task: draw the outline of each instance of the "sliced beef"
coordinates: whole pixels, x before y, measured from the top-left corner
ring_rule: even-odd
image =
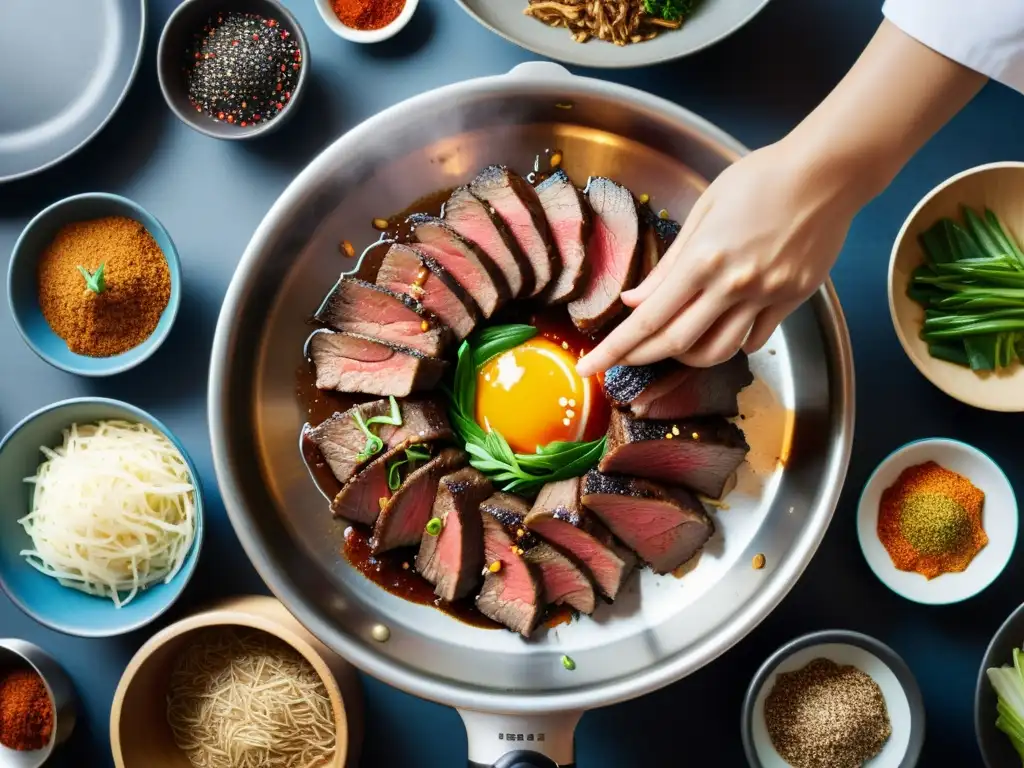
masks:
[[[592,334],[619,316],[625,309],[619,297],[623,291],[634,287],[638,277],[642,243],[640,222],[636,202],[629,190],[606,178],[594,176],[588,183],[586,190],[587,199],[594,214],[593,230],[586,246],[590,272],[580,297],[568,305],[570,314],[577,327]]]
[[[465,239],[477,245],[503,273],[513,298],[522,295],[528,295],[532,292],[534,281],[533,270],[508,228],[490,205],[474,195],[466,185],[453,191],[443,208],[442,217],[447,224]]]
[[[713,534],[715,527],[699,501],[688,490],[658,484],[652,481],[617,475],[607,475],[592,469],[584,478],[581,502],[599,517],[615,535],[634,551],[658,573],[671,572],[692,558]]]
[[[467,463],[467,455],[459,449],[446,448],[421,467],[411,473],[383,507],[376,521],[371,541],[371,549],[376,554],[403,546],[415,546],[420,544],[426,525],[431,518],[431,512],[441,477],[462,467]]]
[[[629,410],[634,417],[661,419],[684,419],[699,416],[717,415],[731,417],[738,415],[737,393],[753,381],[747,356],[741,351],[728,361],[709,368],[693,368],[674,360],[667,360],[645,366],[614,366],[606,372],[604,380],[605,393],[620,407]]]
[[[376,278],[377,285],[399,294],[407,295],[418,301],[451,330],[455,337],[461,341],[473,330],[477,320],[476,304],[468,292],[436,261],[412,246],[398,243],[391,245],[383,259]]]
[[[626,474],[688,487],[709,497],[720,498],[729,479],[743,461],[749,449],[741,430],[731,423],[719,417],[682,421],[637,419],[616,410],[610,420],[607,451],[599,464],[600,471],[613,474]]]
[[[504,525],[511,537],[515,539],[517,548],[523,550],[523,558],[533,566],[541,582],[541,597],[544,604],[566,604],[583,613],[592,613],[595,606],[595,593],[594,586],[584,568],[531,532],[525,524],[525,519],[530,511],[530,505],[519,496],[496,492],[489,502],[488,511]]]
[[[592,225],[589,204],[564,171],[559,169],[537,186],[536,191],[547,220],[560,264],[558,276],[549,284],[543,296],[548,304],[566,303],[578,297],[583,290],[587,273],[586,245],[590,236]]]
[[[307,339],[305,352],[316,368],[316,386],[321,389],[384,396],[404,397],[415,391],[431,389],[437,384],[444,372],[446,365],[444,361],[400,345],[381,341],[357,334],[318,329]]]
[[[536,295],[542,292],[557,275],[558,264],[544,213],[534,188],[524,179],[503,166],[492,165],[486,168],[471,182],[469,189],[474,196],[487,203],[510,230],[520,250],[529,262],[533,275],[533,285],[529,295]]]
[[[387,481],[388,466],[392,461],[400,459],[405,450],[402,446],[385,451],[367,465],[345,484],[332,501],[331,508],[333,515],[368,525],[373,525],[392,494]]]
[[[486,616],[527,637],[537,625],[543,606],[542,587],[538,571],[523,558],[516,533],[507,523],[518,518],[525,506],[521,499],[510,494],[496,493],[482,503],[479,508],[484,534],[484,584],[476,600],[477,608]]]
[[[532,509],[524,521],[528,529],[585,567],[586,573],[608,599],[614,599],[626,577],[635,565],[634,555],[616,542],[611,534],[599,520],[582,507],[580,500],[580,478],[574,478],[545,485],[541,490]]]
[[[428,356],[438,357],[442,354],[445,344],[451,337],[451,332],[427,311],[422,304],[410,297],[350,276],[343,276],[315,314],[317,320],[337,330],[363,335],[381,341],[399,344],[416,350]]]
[[[306,432],[306,437],[317,446],[339,483],[346,483],[369,459],[359,460],[359,454],[365,449],[366,437],[354,418],[358,414],[364,423],[370,418],[390,415],[390,400],[380,399],[357,405],[344,412],[337,412],[320,424]],[[406,446],[413,443],[450,439],[453,434],[443,405],[429,398],[399,401],[399,410],[402,420],[401,425],[375,424],[371,428],[383,442],[386,449]]]
[[[470,295],[474,300],[483,316],[487,319],[510,298],[509,287],[501,270],[480,248],[460,235],[443,221],[435,217],[418,214],[409,218],[409,224],[417,249],[441,264]]]
[[[449,602],[467,595],[479,582],[484,563],[483,530],[479,505],[491,495],[493,489],[490,480],[476,469],[466,467],[441,478],[433,506],[431,517],[441,519],[442,529],[438,536],[423,535],[416,563],[417,571],[435,586],[435,592],[441,599]]]
[[[637,283],[641,282],[653,269],[658,262],[663,257],[678,235],[681,229],[680,223],[669,218],[661,218],[651,207],[649,203],[643,203],[640,207],[640,216],[642,224],[642,248],[641,263]]]

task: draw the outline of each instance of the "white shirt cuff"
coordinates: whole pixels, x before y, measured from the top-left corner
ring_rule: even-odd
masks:
[[[1024,93],[1024,0],[890,0],[886,0],[882,9],[886,18],[907,34],[939,53],[1012,88]]]

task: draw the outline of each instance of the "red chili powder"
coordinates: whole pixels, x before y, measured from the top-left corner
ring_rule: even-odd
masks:
[[[341,22],[349,27],[360,30],[375,30],[385,27],[395,20],[405,6],[405,0],[333,0],[332,5],[334,12]]]

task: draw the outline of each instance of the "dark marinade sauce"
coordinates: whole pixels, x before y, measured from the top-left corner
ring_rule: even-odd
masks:
[[[371,531],[365,526],[339,519],[337,524],[345,526],[342,553],[348,562],[367,578],[385,591],[414,603],[432,606],[460,621],[477,628],[502,629],[501,625],[480,613],[475,606],[475,594],[449,604],[438,599],[431,584],[415,571],[416,548],[404,548],[374,555],[370,548]],[[342,488],[317,448],[307,436],[307,430],[321,423],[336,412],[343,412],[356,403],[372,400],[372,396],[356,395],[319,390],[315,384],[315,368],[310,360],[304,358],[296,373],[296,393],[307,419],[300,441],[300,451],[312,479],[328,501],[332,500]],[[491,320],[491,324],[529,322],[538,328],[541,336],[560,344],[564,341],[574,356],[591,349],[598,341],[576,330],[564,307],[544,308],[539,312],[523,301],[519,307],[510,307]],[[404,242],[411,239],[411,229],[406,220],[415,212],[438,216],[453,189],[447,188],[419,199],[406,209],[388,218],[387,228],[378,240],[364,249],[368,259],[387,250],[382,244],[392,241]],[[597,397],[593,403],[585,440],[597,439],[606,430],[610,414],[610,405],[604,397]],[[554,627],[571,622],[576,614],[567,605],[548,606],[541,622],[541,626]],[[551,174],[546,170],[536,170],[527,177],[535,185]],[[538,157],[540,166],[553,151],[548,150]],[[345,263],[350,270],[357,262],[346,259]]]

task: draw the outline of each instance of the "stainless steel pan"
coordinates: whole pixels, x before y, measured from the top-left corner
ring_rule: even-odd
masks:
[[[365,671],[410,693],[460,708],[469,731],[470,760],[483,766],[518,764],[504,754],[527,747],[534,756],[521,765],[566,765],[572,761],[572,731],[581,711],[644,694],[697,670],[740,640],[778,604],[808,564],[830,521],[847,470],[853,427],[853,373],[847,329],[830,285],[787,320],[764,351],[751,359],[758,381],[746,396],[744,428],[755,450],[724,510],[716,514],[719,531],[692,572],[680,579],[643,572],[632,579],[614,606],[602,606],[592,618],[551,629],[528,643],[511,633],[476,629],[385,593],[351,568],[340,554],[342,526],[331,518],[300,457],[297,441],[304,418],[295,394],[295,377],[309,316],[346,262],[337,251],[341,238],[363,245],[376,237],[370,220],[404,208],[423,195],[467,181],[478,168],[497,161],[523,167],[543,148],[561,148],[567,172],[580,181],[590,174],[609,175],[682,217],[709,181],[745,151],[735,140],[686,110],[630,88],[571,75],[555,64],[526,64],[508,74],[452,85],[397,105],[355,128],[330,146],[297,177],[266,216],[243,256],[222,308],[214,344],[210,383],[210,424],[216,470],[229,516],[249,557],[272,590],[314,634]],[[390,640],[380,644],[370,634],[378,623],[390,628]],[[768,567],[755,571],[750,559],[764,553]],[[559,663],[564,653],[576,660],[573,673]]]

